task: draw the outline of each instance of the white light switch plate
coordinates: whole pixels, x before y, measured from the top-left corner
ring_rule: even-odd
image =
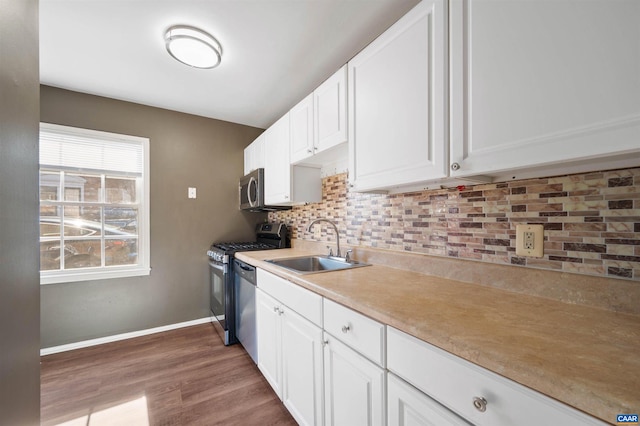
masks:
[[[196,197],[196,188],[194,187],[189,187],[188,190],[188,198],[193,199],[197,198]]]
[[[544,245],[544,229],[543,225],[516,225],[516,255],[520,256],[537,257],[543,257],[544,253],[543,247]]]

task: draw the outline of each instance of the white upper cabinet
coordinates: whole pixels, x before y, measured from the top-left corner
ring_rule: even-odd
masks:
[[[321,166],[331,162],[346,161],[347,155],[347,69],[346,64],[325,81],[312,93],[291,109],[290,114],[291,143],[290,147],[291,163]],[[344,143],[343,149],[338,149]]]
[[[290,157],[291,163],[295,163],[313,155],[314,151],[314,131],[313,94],[310,94],[298,104],[290,110]]]
[[[314,101],[314,141],[315,151],[319,153],[337,145],[347,141],[347,68],[346,65],[341,68],[315,90],[313,95]]]
[[[349,154],[350,184],[355,191],[392,191],[413,190],[442,184],[454,186],[467,179],[478,182],[497,181],[638,166],[640,157],[640,0],[595,1],[558,0],[546,3],[535,0],[424,0],[348,63]]]
[[[255,170],[259,168],[264,168],[265,164],[264,151],[264,133],[255,140],[249,145],[245,148],[244,153],[244,174],[246,175]]]
[[[265,155],[265,203],[272,205],[284,204],[291,202],[291,169],[289,161],[289,114],[287,113],[264,132],[265,139],[264,141]]]
[[[252,170],[253,165],[252,160],[252,144],[251,144],[244,149],[244,171],[243,169],[244,175],[245,175],[251,172]]]
[[[640,2],[636,0],[601,1],[473,0],[450,0],[451,118],[451,176],[488,174],[498,177],[505,171],[514,171],[506,177],[529,177],[637,165],[640,148]]]
[[[442,178],[448,176],[447,145],[447,8],[444,0],[424,0],[363,50],[348,63],[349,157],[350,185],[357,191],[380,190]]]
[[[290,114],[287,113],[264,132],[265,184],[265,204],[275,206],[322,201],[322,184],[320,167],[291,166],[289,152],[290,142]]]

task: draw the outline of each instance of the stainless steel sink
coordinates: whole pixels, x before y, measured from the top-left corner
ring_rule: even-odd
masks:
[[[325,272],[356,268],[358,267],[369,266],[369,264],[355,261],[347,261],[343,258],[329,256],[315,255],[311,256],[290,258],[265,260],[268,262],[300,274],[307,274]]]

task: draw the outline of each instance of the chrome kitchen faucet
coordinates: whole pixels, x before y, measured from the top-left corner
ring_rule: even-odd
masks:
[[[337,251],[336,255],[337,257],[341,257],[340,245],[340,238],[338,229],[335,223],[332,221],[328,219],[324,218],[320,218],[313,221],[309,224],[307,228],[307,232],[311,232],[311,230],[312,226],[319,222],[323,221],[329,223],[333,228],[335,232],[336,236]],[[332,256],[332,252],[330,250],[329,256]]]

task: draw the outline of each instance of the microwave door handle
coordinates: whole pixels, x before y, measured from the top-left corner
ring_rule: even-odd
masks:
[[[258,188],[256,179],[252,176],[249,181],[247,190],[247,194],[248,200],[250,207],[256,207],[258,194]],[[253,187],[254,189],[254,196],[252,196],[251,191]]]

